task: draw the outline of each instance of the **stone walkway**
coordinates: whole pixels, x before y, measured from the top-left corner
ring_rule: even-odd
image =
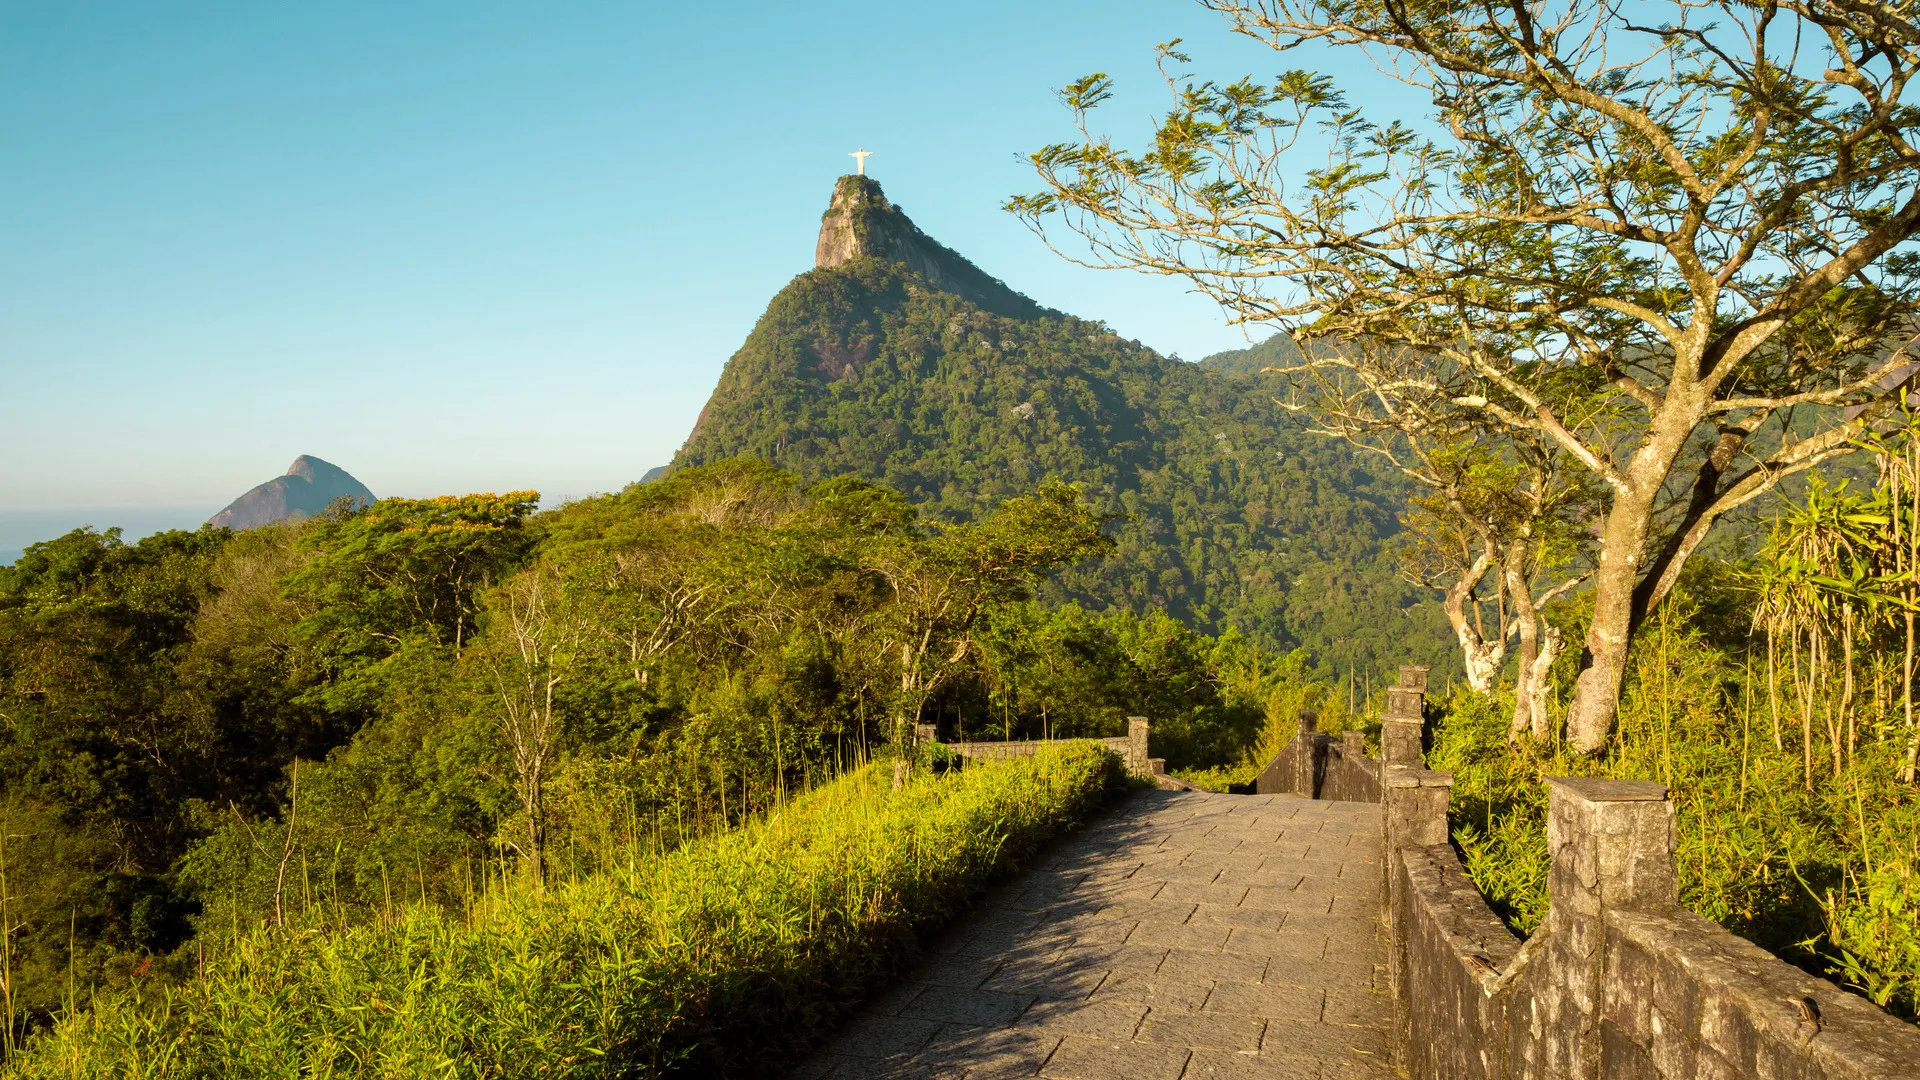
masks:
[[[1308,1080],[1394,1076],[1385,1059],[1391,1006],[1385,992],[1380,808],[1375,805],[1260,796],[1155,791],[1136,794],[1115,811],[1057,845],[1039,865],[988,897],[902,983],[861,1009],[826,1048],[796,1069],[793,1080],[1044,1077],[1066,1080]]]

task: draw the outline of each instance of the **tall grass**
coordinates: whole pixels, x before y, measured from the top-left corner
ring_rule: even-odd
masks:
[[[753,824],[588,878],[543,889],[494,887],[458,912],[420,903],[370,923],[245,931],[183,987],[152,986],[100,999],[36,1039],[5,1072],[16,1078],[232,1078],[743,1076],[772,1072],[825,1031],[837,1014],[912,958],[923,932],[946,921],[979,889],[1120,791],[1125,781],[1117,759],[1095,743],[1070,743],[1045,750],[1031,760],[978,765],[890,790],[892,776],[861,768]]]

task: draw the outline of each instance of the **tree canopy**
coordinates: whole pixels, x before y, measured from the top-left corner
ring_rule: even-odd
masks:
[[[1041,188],[1008,204],[1045,235],[1063,231],[1088,243],[1083,261],[1187,277],[1244,321],[1275,323],[1311,343],[1296,368],[1328,377],[1320,407],[1412,429],[1459,424],[1551,443],[1605,486],[1591,623],[1568,727],[1573,742],[1594,752],[1610,733],[1632,632],[1665,595],[1717,520],[1793,474],[1844,452],[1912,371],[1902,346],[1913,329],[1915,263],[1906,245],[1920,226],[1920,156],[1907,137],[1916,117],[1907,89],[1920,63],[1920,32],[1895,5],[1727,0],[1649,4],[1355,0],[1204,0],[1233,30],[1284,52],[1307,45],[1365,57],[1433,102],[1431,116],[1383,121],[1361,115],[1330,75],[1305,69],[1226,82],[1195,75],[1178,41],[1159,48],[1172,102],[1146,149],[1123,151],[1090,126],[1113,87],[1107,75],[1086,75],[1064,91],[1082,136],[1033,153]]]

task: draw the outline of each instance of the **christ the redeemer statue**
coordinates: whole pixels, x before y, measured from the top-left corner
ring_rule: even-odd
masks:
[[[860,149],[848,155],[856,158],[858,175],[864,175],[865,160],[872,152]]]

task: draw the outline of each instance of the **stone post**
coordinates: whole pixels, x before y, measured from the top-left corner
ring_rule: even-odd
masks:
[[[1424,702],[1427,668],[1415,665],[1401,667],[1400,684],[1388,689],[1388,708],[1382,719],[1382,760],[1389,765],[1420,767],[1424,761],[1423,735],[1424,721]]]
[[[1128,718],[1128,735],[1129,745],[1126,765],[1130,773],[1138,775],[1151,775],[1153,771],[1150,762],[1148,745],[1149,727],[1148,718],[1134,716]]]
[[[1349,801],[1361,801],[1359,778],[1364,774],[1365,762],[1365,734],[1358,731],[1349,731],[1342,734],[1342,758],[1341,771],[1333,797]]]
[[[1388,851],[1407,846],[1424,847],[1448,842],[1447,813],[1453,774],[1403,766],[1389,766],[1383,772],[1383,794]]]
[[[1317,728],[1319,714],[1313,709],[1301,709],[1298,715],[1298,732],[1293,744],[1295,751],[1291,787],[1294,792],[1309,799],[1317,798],[1319,794],[1317,780],[1321,753]]]
[[[916,747],[937,741],[937,730],[935,725],[927,724],[914,724],[914,739]]]
[[[1408,1006],[1406,986],[1407,954],[1407,900],[1400,870],[1403,848],[1420,848],[1449,843],[1447,813],[1453,774],[1388,764],[1381,771],[1386,840],[1384,864],[1389,938],[1389,987],[1396,1003],[1394,1062],[1408,1062],[1412,1010]]]
[[[1562,777],[1549,777],[1550,798],[1547,832],[1552,861],[1548,885],[1550,911],[1536,935],[1545,935],[1550,977],[1539,981],[1535,1001],[1543,1037],[1535,1044],[1541,1059],[1515,1073],[1594,1080],[1601,1076],[1602,1040],[1600,1025],[1606,990],[1606,912],[1610,910],[1659,909],[1677,907],[1677,875],[1674,853],[1676,812],[1664,786],[1654,782]]]

